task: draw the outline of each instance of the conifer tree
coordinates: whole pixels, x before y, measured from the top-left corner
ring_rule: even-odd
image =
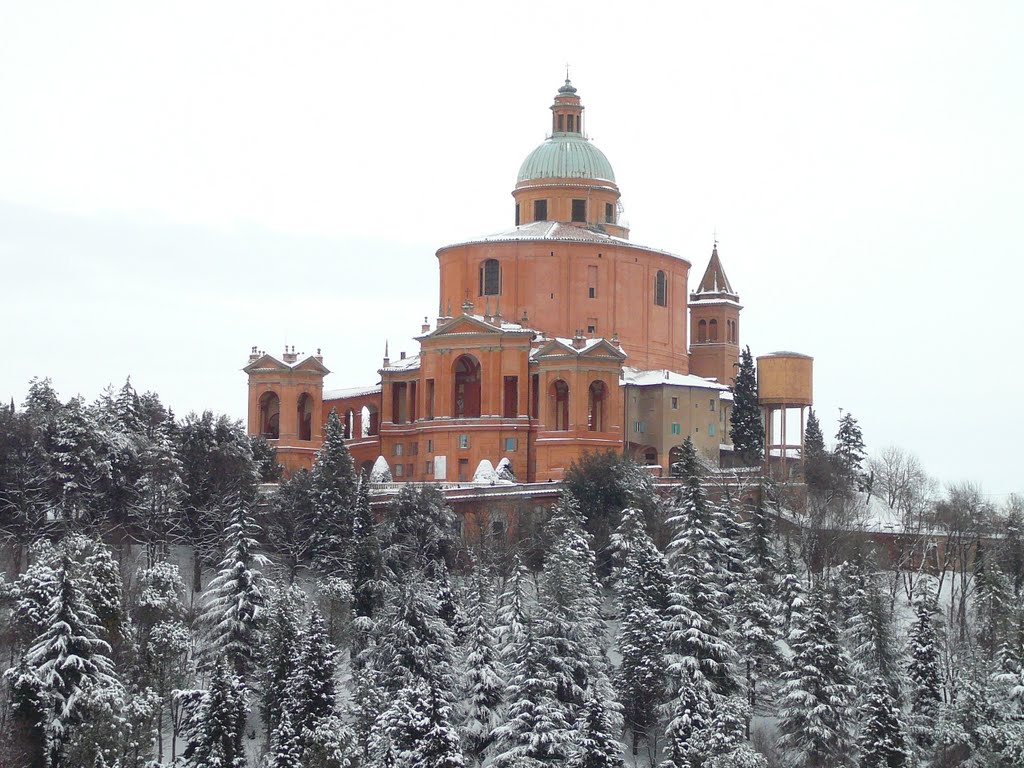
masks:
[[[622,756],[622,747],[613,729],[612,720],[599,692],[595,691],[588,699],[581,711],[576,728],[576,748],[567,762],[568,768],[622,768],[624,764]]]
[[[797,627],[789,636],[794,655],[789,669],[783,673],[783,683],[778,746],[786,752],[793,765],[802,768],[816,768],[851,765],[856,745],[853,737],[855,688],[849,668],[849,660],[838,641],[838,631],[827,609],[827,598],[819,586],[812,594],[806,610],[799,617]]]
[[[779,587],[779,598],[782,608],[783,620],[782,631],[784,636],[788,636],[794,625],[796,619],[802,611],[806,604],[806,590],[801,580],[797,574],[797,568],[788,538],[785,545],[784,557],[781,567],[781,577]]]
[[[640,739],[652,741],[655,735],[652,731],[658,722],[660,708],[665,696],[664,680],[666,675],[664,660],[665,643],[663,620],[668,601],[667,563],[647,534],[641,511],[633,508],[624,511],[622,521],[616,535],[621,543],[619,551],[624,554],[616,585],[620,624],[617,643],[622,660],[616,672],[615,683],[626,724],[632,733],[632,754],[637,755]]]
[[[89,696],[103,689],[121,690],[110,656],[110,645],[100,638],[102,628],[75,573],[74,563],[66,550],[60,556],[59,567],[54,573],[53,597],[46,609],[45,620],[46,629],[35,639],[25,655],[25,663],[39,683],[34,688],[43,707],[44,720],[42,724],[46,737],[49,767],[56,768],[61,765],[65,746],[86,716]]]
[[[289,687],[295,679],[299,664],[300,630],[297,611],[302,605],[304,592],[297,588],[283,588],[276,591],[268,601],[262,640],[259,651],[260,665],[258,680],[260,711],[266,734],[273,734],[284,710],[290,708],[287,704]]]
[[[938,617],[938,611],[934,596],[926,590],[915,596],[914,607],[916,618],[910,629],[908,641],[908,656],[907,673],[912,733],[918,744],[925,746],[931,743],[934,726],[941,702],[941,675],[939,638],[935,623]]]
[[[302,747],[300,734],[293,724],[287,708],[281,711],[280,716],[272,730],[270,749],[265,764],[265,768],[304,768],[302,760]]]
[[[736,451],[748,466],[756,465],[764,460],[764,432],[758,400],[756,371],[752,355],[748,345],[741,354],[737,373],[734,383],[734,397],[731,418],[730,436]]]
[[[386,586],[383,581],[381,548],[376,526],[370,507],[367,482],[360,476],[356,497],[353,524],[353,555],[352,562],[353,596],[352,610],[357,619],[362,618],[370,619],[376,614],[383,600]]]
[[[352,534],[352,517],[355,504],[357,478],[354,463],[344,441],[344,429],[336,409],[332,409],[327,421],[323,444],[318,453],[312,472],[312,492],[315,538],[313,547],[318,561],[324,567],[343,576],[349,575],[351,564],[350,542]]]
[[[974,605],[976,634],[979,646],[989,659],[994,659],[1006,638],[1011,605],[1013,601],[1008,583],[996,560],[982,542],[978,542],[974,561],[975,585]]]
[[[188,732],[188,743],[183,754],[186,765],[195,768],[247,768],[243,743],[247,706],[247,699],[244,686],[240,679],[228,672],[229,662],[218,659],[213,666],[209,687],[203,694],[189,721]]]
[[[818,417],[814,410],[810,408],[804,436],[803,467],[805,480],[811,492],[822,492],[830,485],[832,470],[832,457],[826,447],[823,434]]]
[[[287,705],[298,729],[314,729],[318,723],[334,714],[336,697],[335,669],[337,653],[329,639],[324,621],[318,610],[313,608],[301,640],[300,652],[293,682],[289,694]]]
[[[847,412],[841,417],[836,437],[836,443],[835,456],[839,471],[850,487],[860,489],[865,483],[863,467],[866,456],[863,438],[860,426],[851,413]]]
[[[911,755],[907,743],[906,730],[898,704],[893,697],[886,679],[878,675],[872,684],[863,713],[863,722],[860,740],[860,768],[901,768],[910,764]]]
[[[264,578],[259,568],[268,561],[256,551],[258,544],[255,537],[258,530],[244,504],[238,504],[225,534],[227,541],[226,550],[217,575],[207,588],[201,620],[205,641],[204,653],[209,657],[223,657],[231,666],[232,672],[244,681],[251,675],[255,663],[260,630],[265,610],[265,593]]]
[[[465,646],[463,667],[464,674],[460,687],[459,730],[465,751],[477,764],[481,764],[494,739],[494,731],[501,720],[501,708],[505,685],[503,664],[499,658],[492,624],[494,608],[487,577],[478,566],[473,575],[471,613]]]
[[[464,768],[466,761],[461,751],[457,732],[451,723],[451,708],[449,702],[432,686],[423,681],[418,681],[410,686],[400,690],[395,702],[384,715],[381,741],[376,751],[381,754],[393,756],[393,762],[385,759],[382,763],[403,768]]]

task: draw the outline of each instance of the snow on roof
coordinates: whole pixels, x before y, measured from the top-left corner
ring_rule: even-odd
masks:
[[[323,392],[323,401],[342,399],[375,394],[379,394],[382,390],[382,386],[378,384],[373,386],[352,387],[327,390]]]
[[[719,396],[720,400],[729,401],[733,401],[734,397],[732,391],[726,390],[721,392]]]
[[[398,372],[416,369],[420,364],[420,359],[419,355],[412,355],[405,358],[393,361],[387,366],[380,369],[381,371],[394,372]]]
[[[681,257],[664,250],[635,244],[627,239],[611,235],[598,229],[550,221],[539,221],[518,226],[512,229],[445,246],[441,250],[476,243],[512,241],[558,241],[604,243],[664,254],[686,261]]]
[[[710,380],[690,374],[685,375],[663,369],[653,370],[640,370],[628,367],[623,367],[622,383],[627,385],[642,386],[667,385],[690,387],[695,387],[727,391],[729,387]]]

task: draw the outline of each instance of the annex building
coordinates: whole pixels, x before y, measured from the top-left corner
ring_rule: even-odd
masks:
[[[366,387],[325,391],[322,380],[329,372],[321,355],[301,356],[291,347],[278,357],[252,348],[245,370],[249,379],[248,430],[270,439],[288,473],[312,465],[330,411],[337,409],[356,465],[368,470],[383,456],[395,481],[470,481],[483,461],[506,465],[520,483],[559,480],[573,461],[588,451],[622,450],[666,475],[673,449],[689,435],[707,461],[715,465],[732,450],[729,434],[732,380],[740,349],[740,300],[724,270],[716,245],[693,292],[689,290],[691,262],[678,255],[632,242],[621,218],[620,193],[609,158],[587,138],[584,105],[568,78],[550,106],[550,135],[522,161],[513,190],[514,219],[507,230],[439,248],[439,316],[419,328],[417,354],[386,357]],[[797,399],[810,400],[809,361],[806,380]],[[782,394],[783,426],[787,396]]]

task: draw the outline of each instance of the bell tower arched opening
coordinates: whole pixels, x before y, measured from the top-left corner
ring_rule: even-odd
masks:
[[[569,398],[570,392],[568,384],[564,381],[560,379],[552,383],[550,393],[552,404],[552,409],[550,425],[553,430],[560,431],[564,431],[569,429]]]
[[[606,395],[606,388],[604,382],[600,381],[595,381],[590,384],[588,395],[588,431],[605,432],[605,418],[604,410]]]
[[[312,438],[312,406],[313,400],[311,395],[307,393],[302,393],[299,398],[297,404],[297,413],[298,439],[302,441],[310,441]]]
[[[280,439],[280,399],[276,392],[271,391],[263,394],[259,402],[259,411],[260,419],[259,434],[266,439]]]

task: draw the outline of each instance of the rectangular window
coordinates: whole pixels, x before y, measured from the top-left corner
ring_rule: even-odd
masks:
[[[433,462],[430,460],[424,461],[425,475],[429,477],[433,470]]]
[[[592,299],[597,297],[596,296],[596,288],[592,287],[588,287],[588,297]]]
[[[469,473],[469,459],[458,459],[458,482],[468,482],[470,478]]]
[[[587,276],[588,294],[589,298],[596,298],[597,288],[598,284],[597,279],[597,265],[588,265],[587,270]]]
[[[418,450],[419,444],[415,442],[410,444],[409,456],[413,456],[418,455]]]
[[[414,475],[415,470],[415,466],[412,462],[406,465],[406,476],[411,479]]]
[[[515,226],[520,226],[520,204],[516,202],[515,207]]]
[[[425,401],[426,419],[430,420],[434,420],[434,396],[435,392],[434,379],[426,379],[426,393]]]
[[[394,477],[404,477],[404,465],[400,464],[396,464],[394,468]]]
[[[503,414],[504,418],[516,418],[518,415],[518,376],[504,376],[504,383]]]
[[[708,429],[708,433],[711,437],[716,435],[716,426],[714,423],[710,423]]]
[[[539,374],[533,374],[531,377],[531,417],[535,419],[539,418]]]
[[[596,333],[596,326],[591,324],[587,326],[587,332],[592,335]]]
[[[671,427],[671,434],[676,435],[681,434],[681,427],[679,423],[672,422]]]
[[[614,223],[615,219],[615,209],[613,203],[605,203],[605,219],[606,223]]]
[[[710,399],[709,403],[710,411],[714,412],[715,408],[715,401]]]
[[[426,452],[429,453],[433,453],[433,443],[432,439],[428,439],[427,442]]]
[[[510,452],[516,451],[516,438],[505,438],[504,443],[505,447],[505,451]]]
[[[586,223],[586,200],[580,199],[572,199],[572,222]]]
[[[393,456],[403,456],[403,444],[399,443],[395,443],[393,450]]]
[[[459,449],[469,449],[469,436],[466,434],[460,434],[459,437]]]
[[[548,216],[547,211],[547,200],[534,200],[534,221],[547,221]]]
[[[646,425],[644,421],[636,421],[634,424],[634,432],[639,433],[644,433],[645,431]]]
[[[671,408],[674,410],[678,410],[678,397],[671,397]]]

